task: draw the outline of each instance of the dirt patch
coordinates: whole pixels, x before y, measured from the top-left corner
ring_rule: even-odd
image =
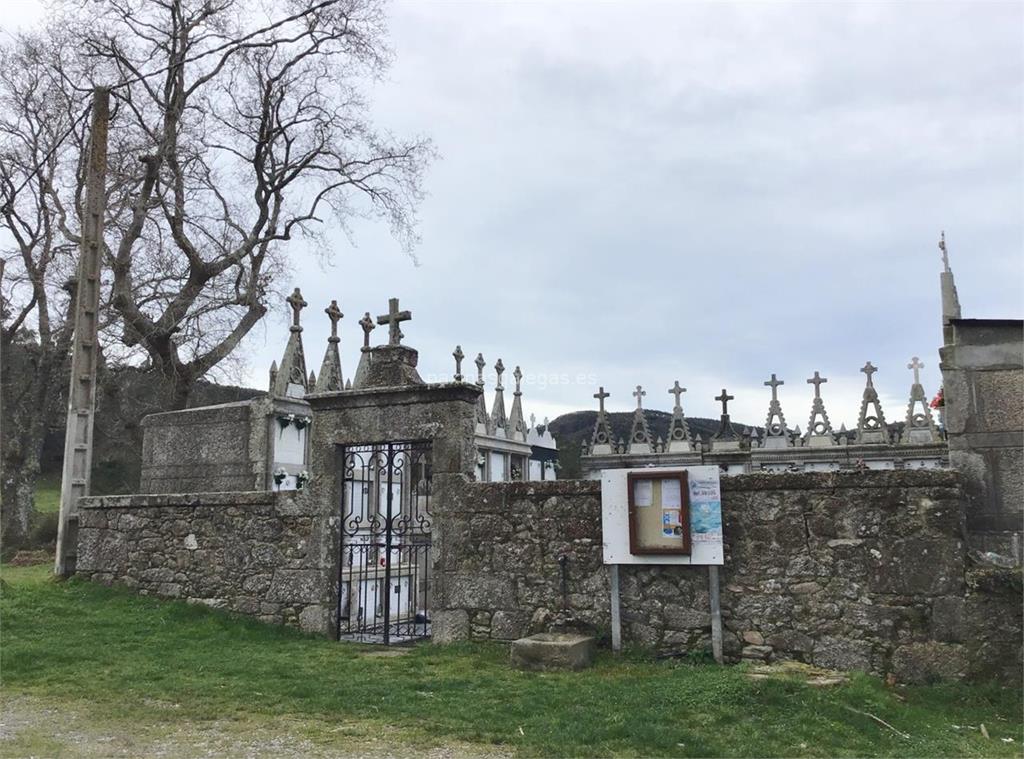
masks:
[[[144,724],[108,721],[98,724],[72,705],[50,703],[37,697],[19,696],[0,700],[0,757],[79,757],[83,759],[99,759],[146,756],[173,759],[273,757],[277,759],[321,759],[352,756],[385,758],[426,757],[433,759],[469,759],[473,757],[492,759],[510,756],[503,748],[439,740],[389,725],[349,720],[330,721],[282,716],[247,715],[236,718],[205,721],[162,719]],[[167,711],[172,712],[174,705],[166,704]]]

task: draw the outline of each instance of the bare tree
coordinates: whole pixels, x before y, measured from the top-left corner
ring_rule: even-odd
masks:
[[[385,73],[391,59],[381,0],[106,0],[67,4],[42,37],[24,37],[7,47],[5,56],[29,56],[37,83],[27,80],[14,62],[0,73],[0,97],[19,106],[0,115],[0,196],[4,226],[15,233],[15,245],[5,251],[4,340],[29,326],[59,361],[66,361],[68,296],[59,287],[72,274],[82,188],[78,166],[87,97],[94,85],[112,86],[104,266],[106,320],[101,342],[109,359],[144,361],[171,386],[171,407],[184,407],[194,383],[227,358],[262,317],[287,263],[287,243],[300,238],[323,247],[323,231],[330,223],[347,232],[349,222],[358,217],[383,218],[407,248],[415,244],[415,210],[422,197],[422,176],[434,153],[427,138],[401,140],[372,128],[361,86]]]

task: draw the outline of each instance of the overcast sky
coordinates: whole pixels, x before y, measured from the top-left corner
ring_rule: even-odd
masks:
[[[318,369],[329,325],[321,310],[335,297],[342,307],[343,373],[350,377],[357,363],[361,313],[383,314],[392,295],[414,314],[403,329],[426,379],[451,373],[456,342],[471,359],[481,350],[490,365],[499,357],[538,381],[523,388],[526,411],[540,417],[597,405],[591,397],[599,383],[611,392],[610,409],[629,410],[635,384],[645,386],[647,407],[670,409],[673,380],[689,388],[682,403],[690,416],[715,416],[720,387],[734,395],[733,420],[763,425],[769,395],[761,383],[774,371],[787,383],[779,390],[789,425],[807,426],[812,388],[804,382],[817,369],[830,380],[821,390],[833,423],[855,425],[867,359],[881,369],[875,378],[889,420],[903,419],[911,376],[906,362],[919,354],[927,393],[938,388],[940,229],[945,231],[965,317],[1020,317],[1024,308],[1024,5],[1017,3],[561,3],[437,3],[419,0],[391,5],[391,38],[397,57],[388,80],[374,89],[376,123],[399,134],[428,133],[444,157],[428,173],[416,267],[382,226],[357,224],[355,246],[338,234],[333,265],[325,266],[295,247],[292,281],[309,301],[304,335],[309,369]],[[246,343],[246,382],[263,388],[270,360],[281,357],[288,333],[284,303]],[[15,0],[3,24],[22,23],[35,15],[36,2]]]

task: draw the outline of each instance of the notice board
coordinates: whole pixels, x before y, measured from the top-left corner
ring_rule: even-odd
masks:
[[[688,466],[684,467],[649,467],[637,469],[611,469],[602,471],[602,508],[603,556],[605,564],[663,564],[720,565],[724,563],[719,470],[717,466]]]

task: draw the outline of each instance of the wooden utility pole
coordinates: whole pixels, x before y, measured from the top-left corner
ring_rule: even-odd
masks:
[[[78,498],[89,494],[92,456],[98,356],[98,314],[100,295],[100,270],[106,202],[105,191],[109,111],[109,89],[98,87],[93,92],[90,134],[87,145],[88,155],[85,198],[82,220],[80,255],[77,270],[73,343],[62,477],[60,509],[55,568],[56,575],[67,576],[75,572],[77,553]]]

